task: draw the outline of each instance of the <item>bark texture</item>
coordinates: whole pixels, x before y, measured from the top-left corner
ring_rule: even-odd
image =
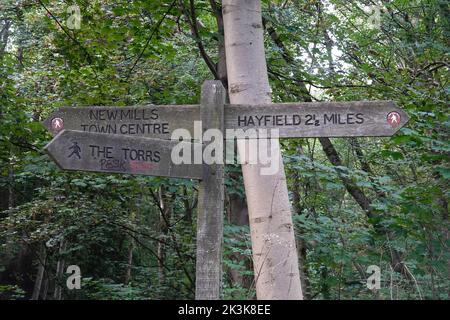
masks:
[[[256,289],[258,299],[302,299],[298,261],[289,199],[285,174],[278,141],[275,141],[273,158],[277,158],[279,165],[277,173],[273,175],[260,175],[261,164],[243,164],[242,169],[249,213],[249,219],[251,232]],[[264,104],[271,103],[271,91],[268,80],[263,38],[263,30],[261,14],[261,5],[259,0],[240,1],[232,0],[223,0],[223,13],[225,36],[225,44],[230,103],[235,104]],[[240,154],[245,146],[240,143],[238,147]]]

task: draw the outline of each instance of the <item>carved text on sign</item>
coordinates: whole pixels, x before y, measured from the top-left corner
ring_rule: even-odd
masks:
[[[82,171],[105,172],[119,172],[124,173],[199,179],[202,175],[201,164],[175,164],[171,159],[173,147],[179,146],[185,150],[194,153],[202,152],[202,145],[197,143],[174,141],[119,135],[109,135],[79,131],[63,130],[44,148],[61,169]]]
[[[349,102],[288,103],[261,105],[224,105],[224,129],[228,130],[267,129],[278,128],[280,138],[311,137],[347,137],[370,136],[391,136],[407,123],[409,118],[407,114],[396,106],[393,101],[359,101]],[[170,139],[173,132],[179,128],[184,129],[192,135],[194,134],[194,123],[200,121],[200,105],[156,106],[152,105],[146,106],[124,107],[102,107],[62,108],[52,114],[49,119],[60,119],[64,124],[64,129],[98,133],[127,135],[166,139]],[[53,134],[57,134],[62,129],[56,129],[51,121],[47,120],[43,123]]]

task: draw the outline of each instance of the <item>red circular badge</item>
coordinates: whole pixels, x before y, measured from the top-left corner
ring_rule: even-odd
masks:
[[[399,113],[395,111],[391,112],[387,115],[387,121],[391,126],[395,126],[400,125],[401,119],[401,117]]]
[[[64,126],[64,122],[63,119],[59,118],[53,118],[51,122],[51,126],[54,131],[58,131],[62,130]]]

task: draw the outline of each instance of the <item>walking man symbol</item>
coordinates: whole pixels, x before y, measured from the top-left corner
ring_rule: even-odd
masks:
[[[392,112],[390,112],[387,117],[387,121],[390,125],[395,126],[396,126],[400,124],[400,120],[401,118],[399,113],[394,111]]]
[[[81,154],[80,156],[81,149],[78,145],[78,143],[77,142],[73,142],[73,144],[70,148],[69,146],[69,150],[72,150],[71,154],[67,157],[70,158],[74,155],[76,155],[80,160],[81,158]]]

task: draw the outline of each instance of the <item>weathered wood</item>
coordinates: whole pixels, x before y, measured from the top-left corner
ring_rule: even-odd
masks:
[[[122,173],[184,178],[201,179],[203,176],[201,164],[181,164],[177,165],[172,162],[171,156],[172,148],[179,144],[191,148],[192,152],[202,152],[202,145],[198,143],[182,142],[121,135],[114,135],[84,132],[80,131],[63,130],[44,148],[61,169],[67,170]]]
[[[370,136],[391,136],[407,123],[409,116],[391,101],[358,101],[356,102],[328,102],[306,103],[287,103],[249,106],[245,105],[227,105],[225,111],[225,128],[230,129],[279,129],[279,138],[310,137],[347,137]],[[397,123],[389,124],[388,115],[392,113],[399,118]]]
[[[391,136],[409,121],[409,116],[391,101],[357,101],[355,102],[326,102],[304,103],[291,103],[260,105],[225,105],[225,129],[279,129],[280,138],[311,137],[347,137],[370,136]],[[64,129],[103,133],[132,135],[166,139],[170,139],[173,130],[180,128],[187,129],[193,137],[194,121],[200,121],[200,105],[150,106],[118,107],[98,107],[62,108],[52,114],[44,123],[48,130],[54,134]],[[389,123],[388,116],[392,111],[400,117],[397,122]]]
[[[167,105],[163,106],[147,105],[142,105],[138,106],[118,107],[97,106],[87,107],[63,107],[51,114],[43,123],[46,128],[54,135],[63,130],[76,130],[97,133],[120,134],[165,139],[170,139],[173,131],[178,128],[184,128],[193,134],[193,129],[194,121],[200,119],[199,110],[199,105]]]
[[[203,178],[200,183],[198,201],[197,234],[196,286],[196,300],[213,300],[220,299],[221,291],[222,269],[223,221],[224,199],[224,171],[223,160],[222,162],[203,166]],[[207,81],[202,85],[201,116],[203,131],[213,128],[223,131],[224,111],[224,106],[226,93],[220,81]],[[223,141],[219,141],[222,145],[222,150],[217,150],[220,154],[221,159],[223,159]]]

